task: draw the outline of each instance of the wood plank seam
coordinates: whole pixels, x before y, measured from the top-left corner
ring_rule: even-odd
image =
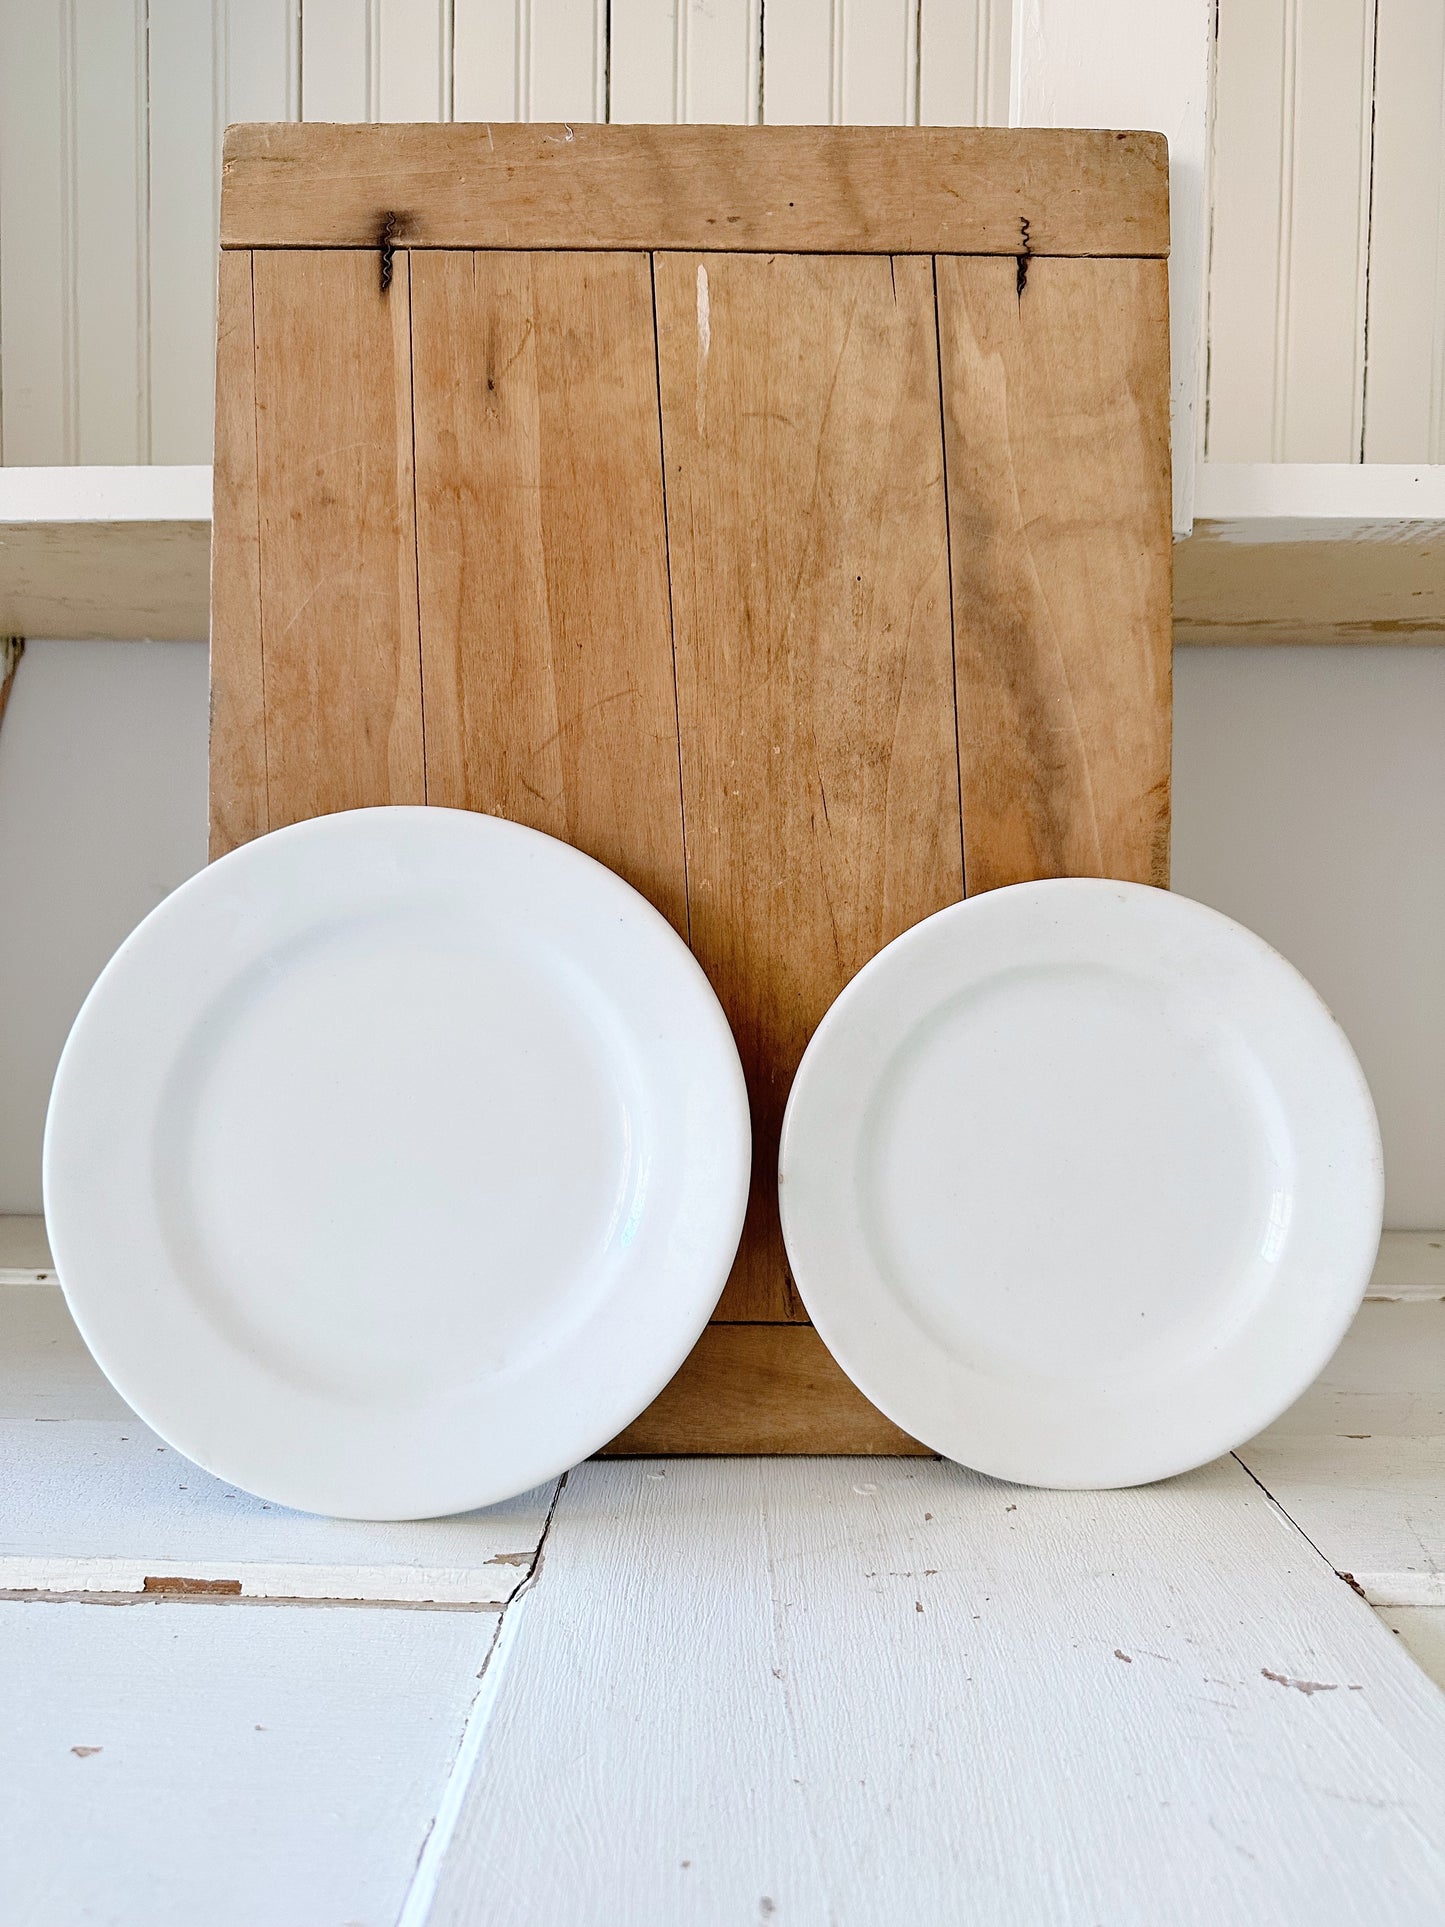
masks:
[[[661,479],[663,535],[677,748],[678,802],[682,839],[683,895],[686,942],[692,947],[692,903],[689,877],[688,820],[684,781],[681,712],[676,643],[676,621],[672,576],[671,533],[668,518],[667,469],[663,433],[660,343],[658,333],[656,274],[656,253],[649,250],[648,263],[652,311],[654,368],[656,387],[659,474]],[[680,21],[687,14],[685,5],[679,16]]]
[[[935,254],[930,260],[933,300],[935,346],[942,467],[945,549],[948,595],[954,743],[961,741],[958,702],[957,629],[952,541],[952,521],[950,509],[947,420],[943,384],[943,346],[939,308],[937,258]],[[968,857],[964,829],[962,756],[955,754],[955,764],[962,894],[966,898],[969,892]]]
[[[250,292],[252,377],[251,382],[252,446],[251,453],[254,472],[253,501],[256,524],[256,576],[257,634],[263,725],[260,733],[264,816],[265,827],[268,832],[272,824],[270,795],[269,732],[263,721],[270,716],[266,687],[266,598],[260,593],[262,554],[259,396],[258,347],[256,317],[254,253],[247,260],[247,280]]]
[[[412,522],[413,534],[411,547],[417,614],[416,637],[422,791],[423,804],[428,804],[430,780],[427,753],[427,715],[425,661],[422,621],[420,515],[418,504],[418,468],[416,446],[416,361],[414,331],[415,303],[412,296],[413,284],[410,253],[406,250],[409,428],[411,443]],[[393,270],[391,243],[383,241],[383,285],[390,296]]]
[[[541,1576],[548,1538],[570,1475],[565,1471],[557,1480],[533,1559],[521,1583],[498,1610],[493,1635],[477,1675],[477,1689],[467,1713],[430,1826],[419,1850],[403,1906],[397,1917],[397,1927],[427,1927],[441,1874],[483,1749],[502,1673],[503,1639],[514,1637],[526,1613],[519,1610]]]

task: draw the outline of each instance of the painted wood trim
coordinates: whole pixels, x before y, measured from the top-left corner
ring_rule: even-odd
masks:
[[[0,1605],[0,1688],[6,1711],[0,1766],[8,1788],[3,1912],[13,1927],[110,1920],[160,1927],[280,1927],[280,1923],[394,1923],[406,1900],[496,1635],[498,1614],[358,1611],[240,1604],[114,1608],[9,1600]]]
[[[1002,1485],[943,1462],[729,1461],[585,1465],[566,1482],[537,1584],[508,1616],[520,1615],[426,1914],[431,1927],[468,1927],[504,1906],[509,1922],[595,1927],[713,1921],[945,1922],[966,1915],[995,1927],[1168,1921],[1176,1927],[1306,1927],[1382,1918],[1422,1927],[1445,1909],[1445,1867],[1437,1850],[1438,1783],[1445,1772],[1445,1703],[1369,1610],[1230,1459],[1195,1474],[1130,1492],[1052,1492]]]
[[[1362,452],[1367,268],[1369,264],[1372,156],[1379,118],[1373,102],[1377,0],[1223,0],[1219,8],[1210,301],[1208,456],[1230,459],[1359,461]]]
[[[1445,1309],[1440,1278],[1445,1236],[1396,1244],[1392,1259],[1415,1259],[1407,1274],[1417,1278],[1433,1267],[1438,1281],[1431,1297],[1395,1293],[1395,1301],[1365,1304],[1337,1351],[1315,1383],[1276,1423],[1235,1453],[1324,1557],[1375,1606],[1445,1607]]]
[[[0,1268],[0,1592],[115,1598],[271,1599],[449,1606],[504,1605],[532,1572],[555,1494],[555,1481],[509,1502],[452,1518],[394,1523],[324,1519],[268,1504],[214,1478],[171,1449],[127,1409],[88,1354],[59,1291],[7,1281],[19,1268]],[[41,1254],[7,1233],[0,1257]]]
[[[11,524],[0,528],[0,632],[38,639],[125,641],[204,641],[208,626],[210,531],[207,522],[146,524],[130,521],[122,524]]]
[[[1437,1607],[1377,1608],[1377,1615],[1390,1630],[1419,1667],[1439,1686],[1445,1689],[1445,1606]]]
[[[1326,464],[1205,464],[1200,468],[1196,526],[1191,538],[1175,547],[1174,633],[1177,644],[1437,643],[1445,633],[1445,466]]]
[[[211,472],[209,466],[126,466],[0,467],[0,633],[38,638],[117,640],[202,640],[208,629]]]
[[[226,132],[220,238],[222,247],[375,248],[388,211],[398,215],[398,239],[413,248],[772,250],[781,252],[984,253],[1033,254],[1163,256],[1168,250],[1167,154],[1161,137],[1152,133],[1009,129],[648,127],[557,125],[236,126]]]

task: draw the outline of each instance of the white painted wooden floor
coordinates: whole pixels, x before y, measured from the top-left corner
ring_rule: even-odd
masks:
[[[1317,1388],[1261,1440],[1192,1476],[1135,1492],[1067,1495],[1005,1486],[938,1461],[693,1461],[593,1463],[514,1505],[449,1521],[377,1527],[318,1520],[262,1506],[188,1466],[131,1417],[90,1363],[52,1283],[0,1282],[0,1919],[9,1927],[373,1924],[377,1927],[690,1927],[694,1923],[976,1923],[978,1927],[1434,1927],[1445,1917],[1445,1699],[1413,1657],[1445,1678],[1445,1302],[1370,1303]]]

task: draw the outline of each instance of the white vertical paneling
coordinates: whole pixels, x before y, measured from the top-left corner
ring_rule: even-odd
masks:
[[[1215,187],[1210,299],[1210,368],[1207,454],[1220,461],[1359,461],[1361,453],[1366,273],[1368,242],[1375,0],[1221,0],[1215,126]]]
[[[920,0],[919,118],[924,125],[1007,125],[1009,108],[1011,0]]]
[[[235,121],[296,120],[300,117],[300,0],[215,0],[217,31],[215,90],[218,102],[217,121],[220,130]]]
[[[845,0],[789,0],[786,5],[775,2],[764,10],[762,119],[771,124],[837,124],[843,120],[842,47]]]
[[[526,0],[455,0],[454,26],[453,87],[454,117],[460,121],[510,120],[527,118],[521,109],[524,98],[523,44],[518,13]]]
[[[68,326],[73,269],[68,141],[72,114],[67,72],[70,43],[68,11],[58,4],[40,5],[31,0],[5,0],[0,7],[0,454],[8,464],[38,464],[75,460],[73,340]]]
[[[912,125],[918,122],[918,0],[845,0],[842,10],[842,120],[857,125]]]
[[[1188,534],[1193,522],[1194,475],[1204,360],[1205,267],[1212,10],[1204,0],[1090,0],[1015,0],[1011,41],[1010,124],[1021,127],[1082,127],[1159,130],[1168,138],[1171,215],[1170,318],[1173,517],[1176,534]]]
[[[217,55],[214,10],[193,0],[149,0],[148,43],[149,300],[151,380],[147,396],[151,460],[166,463],[195,463],[209,461],[214,354],[214,257],[216,242],[216,112],[219,91],[211,82]]]
[[[1208,304],[1208,388],[1204,455],[1216,461],[1272,460],[1275,444],[1276,349],[1282,296],[1280,265],[1283,213],[1289,203],[1290,107],[1285,65],[1286,29],[1296,0],[1220,0],[1214,109],[1212,219]]]
[[[454,110],[456,119],[599,121],[607,119],[607,0],[454,0]]]
[[[914,124],[918,118],[918,0],[794,0],[763,10],[763,118],[773,124]]]
[[[517,0],[521,30],[525,38],[525,119],[547,121],[603,121],[607,119],[607,0]]]
[[[452,114],[452,0],[377,0],[378,38],[377,118],[389,121],[449,121]]]
[[[617,122],[755,123],[759,115],[761,33],[761,0],[610,0],[610,118]]]
[[[308,121],[362,122],[377,119],[379,70],[380,0],[305,0],[301,10],[301,118]]]
[[[149,311],[151,380],[148,397],[151,460],[172,464],[210,460],[214,347],[215,265],[221,135],[233,120],[280,120],[296,117],[299,92],[299,0],[148,0]]]
[[[70,124],[73,338],[76,429],[73,460],[106,465],[149,460],[146,226],[144,0],[68,0],[72,28],[70,70],[72,112]]]
[[[1445,459],[1445,9],[1438,0],[1378,0],[1373,175],[1363,459],[1368,462],[1438,463]]]
[[[452,74],[452,0],[306,0],[301,9],[301,117],[309,121],[434,121],[451,118]]]

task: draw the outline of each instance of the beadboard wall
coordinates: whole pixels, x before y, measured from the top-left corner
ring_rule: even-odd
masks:
[[[761,0],[0,0],[0,457],[7,465],[209,461],[220,133],[236,120],[565,120],[990,124],[1008,120],[1010,0],[775,0],[765,10]]]
[[[1010,0],[205,0],[0,0],[0,454],[8,464],[208,461],[218,135],[234,119],[496,118],[985,123],[1008,119]],[[1205,454],[1213,460],[1441,461],[1445,352],[1445,4],[1440,0],[1220,0]],[[1445,1225],[1445,649],[1305,648],[1178,651],[1175,884],[1258,927],[1316,981],[1355,1040],[1378,1098],[1387,1146],[1389,1223],[1401,1230]],[[69,1021],[104,958],[137,919],[204,859],[206,672],[202,645],[31,642],[17,674],[0,752],[0,1212],[38,1209],[40,1132],[49,1079]]]

